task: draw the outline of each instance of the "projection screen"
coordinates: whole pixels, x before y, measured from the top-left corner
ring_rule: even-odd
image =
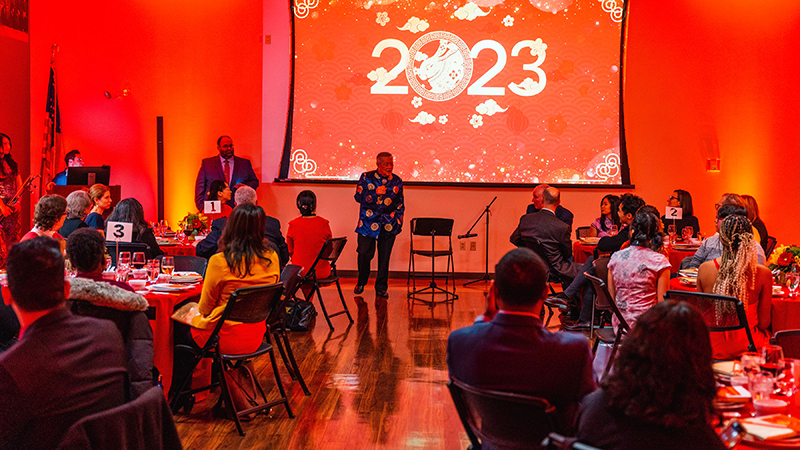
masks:
[[[292,180],[356,180],[363,171],[374,169],[376,153],[387,151],[395,156],[395,172],[407,181],[458,184],[540,183],[598,185],[628,184],[621,107],[621,96],[625,3],[614,0],[554,0],[396,1],[392,0],[344,1],[293,0],[294,39],[293,99],[281,177]]]

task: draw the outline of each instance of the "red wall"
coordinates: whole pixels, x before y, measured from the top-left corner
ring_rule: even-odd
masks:
[[[211,2],[137,0],[64,2],[31,0],[31,144],[36,149],[43,117],[50,44],[59,43],[58,65],[64,133],[68,148],[81,148],[86,162],[112,164],[112,181],[123,185],[123,196],[135,196],[144,204],[148,218],[155,217],[155,116],[165,116],[167,215],[173,224],[192,207],[193,183],[201,158],[215,154],[214,140],[221,134],[232,135],[240,156],[250,157],[265,182],[277,176],[285,128],[289,86],[288,0]],[[722,192],[750,193],[758,199],[767,228],[782,242],[798,241],[792,217],[784,212],[800,193],[793,174],[799,170],[800,132],[796,123],[800,110],[800,89],[795,80],[800,68],[800,1],[778,0],[757,5],[739,0],[677,0],[670,2],[631,0],[625,109],[630,166],[635,192],[661,208],[674,188],[691,191],[704,232],[713,228],[713,205]],[[495,194],[500,197],[493,208],[490,243],[490,268],[511,245],[507,240],[530,198],[529,189],[409,188],[407,192],[408,217],[436,215],[456,218],[455,233],[464,233]],[[334,234],[352,237],[352,248],[343,255],[341,268],[355,269],[354,237],[357,209],[350,186],[313,186],[320,199],[319,213],[331,221]],[[263,184],[259,191],[260,203],[284,224],[297,215],[293,202],[297,192],[310,186]],[[605,192],[579,189],[563,191],[564,204],[576,213],[576,226],[588,224],[598,213],[598,202]],[[483,272],[483,225],[478,225],[478,252],[456,252],[457,271]],[[707,141],[718,141],[722,172],[706,173]],[[408,233],[402,233],[391,269],[406,269]],[[106,101],[103,90],[119,93],[125,87],[132,89],[129,98]],[[32,152],[31,165],[38,167],[38,152]],[[263,45],[263,34],[271,35],[273,44]]]

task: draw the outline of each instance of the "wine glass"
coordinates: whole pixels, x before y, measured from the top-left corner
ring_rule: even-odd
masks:
[[[670,243],[674,242],[677,232],[676,225],[672,224],[668,226],[667,230],[670,238]]]
[[[761,365],[761,370],[771,373],[775,377],[781,368],[782,370],[782,361],[784,358],[783,350],[781,346],[775,345],[765,345],[761,351],[762,360]]]
[[[796,297],[796,291],[800,284],[800,273],[797,272],[796,267],[793,267],[792,271],[787,274],[787,286],[789,290],[789,297]]]
[[[615,224],[613,225],[612,225],[609,231],[609,236],[615,236],[618,234],[619,230],[617,225]]]
[[[693,235],[693,229],[691,226],[687,226],[682,229],[682,237],[684,241],[688,243],[691,239]]]
[[[749,378],[755,373],[758,372],[763,361],[760,353],[748,352],[741,355],[741,369],[743,374]]]
[[[800,379],[798,379],[798,372],[800,372],[800,359],[785,358],[781,360],[783,368],[779,372],[776,378],[776,387],[780,395],[793,396],[798,390],[798,384],[800,384]]]
[[[132,264],[135,269],[141,269],[145,267],[146,261],[146,257],[144,252],[134,252],[133,255],[132,260]]]
[[[167,274],[171,276],[173,274],[174,268],[174,257],[170,256],[164,256],[161,263],[161,269],[162,273]]]

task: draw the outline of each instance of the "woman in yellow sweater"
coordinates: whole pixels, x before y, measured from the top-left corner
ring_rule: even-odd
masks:
[[[186,332],[188,326],[175,323],[175,344],[183,344],[200,347],[204,346],[211,335],[226,306],[232,292],[242,287],[271,284],[279,281],[280,273],[278,256],[264,237],[265,215],[263,209],[253,204],[247,203],[238,206],[233,210],[227,221],[220,240],[221,251],[210,258],[198,307],[200,313],[192,318],[191,333]],[[260,345],[266,331],[266,322],[248,324],[227,321],[223,326],[219,335],[221,352],[228,354],[240,354],[255,351]],[[174,359],[173,380],[182,380],[187,376],[192,357],[176,350]],[[179,387],[173,382],[171,397]]]

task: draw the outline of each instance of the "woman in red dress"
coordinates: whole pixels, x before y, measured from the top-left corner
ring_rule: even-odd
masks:
[[[18,171],[18,167],[11,154],[12,144],[9,136],[0,132],[0,268],[5,267],[5,258],[9,247],[19,241],[20,235],[19,212],[15,210],[15,206],[8,206],[5,202],[10,202],[15,195],[17,190],[22,184],[21,176]]]
[[[299,193],[297,199],[297,207],[302,215],[289,222],[286,240],[291,259],[291,263],[302,266],[304,275],[311,268],[326,240],[332,237],[329,221],[316,215],[316,196],[312,191],[306,190]],[[328,261],[320,261],[315,268],[317,279],[323,279],[330,276],[331,269]],[[310,300],[311,286],[305,283],[302,288],[306,300]]]

